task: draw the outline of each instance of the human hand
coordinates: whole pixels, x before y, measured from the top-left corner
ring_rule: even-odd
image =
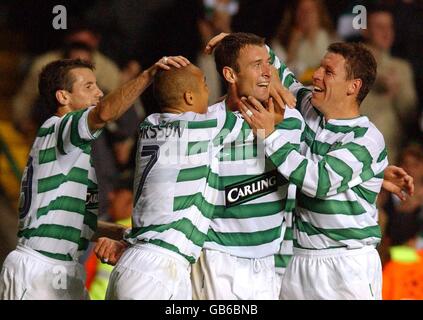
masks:
[[[98,239],[98,240],[94,248],[94,252],[99,260],[100,259],[102,263],[106,263],[110,265],[115,265],[127,247],[126,243],[123,241],[117,241],[106,237],[102,237]]]
[[[297,100],[295,96],[285,87],[282,84],[277,71],[273,66],[271,75],[272,73],[269,89],[270,95],[274,100],[277,113],[281,109],[285,109],[285,105],[291,108],[295,108]]]
[[[220,41],[228,35],[229,35],[229,33],[225,33],[223,32],[219,34],[211,39],[207,44],[204,50],[204,53],[208,54],[212,54],[213,50]]]
[[[262,139],[266,138],[274,131],[275,121],[275,113],[273,99],[269,97],[268,106],[268,111],[258,100],[251,96],[249,96],[248,99],[244,97],[241,100],[240,106],[240,110],[245,120],[249,124],[253,131],[256,136]]]
[[[184,67],[190,64],[190,61],[186,58],[182,56],[173,56],[167,57],[165,56],[160,59],[153,65],[145,71],[151,79],[153,78],[156,73],[159,69],[168,70],[172,67],[179,68]]]
[[[398,196],[402,201],[406,200],[406,194],[412,196],[414,193],[414,180],[405,170],[401,168],[396,166],[390,165],[384,171],[384,178],[382,188]]]

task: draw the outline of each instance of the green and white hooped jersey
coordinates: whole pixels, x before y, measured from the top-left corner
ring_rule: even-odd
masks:
[[[287,266],[293,254],[293,217],[295,208],[297,187],[293,184],[288,183],[287,190],[286,203],[284,213],[285,217],[284,222],[285,232],[284,232],[282,241],[280,246],[279,251],[275,256],[275,269],[278,274],[284,274]]]
[[[261,141],[255,139],[253,133],[245,121],[243,130],[236,140],[225,144],[222,150],[218,154],[217,159],[219,179],[219,198],[214,216],[211,222],[204,248],[221,251],[235,256],[247,258],[260,258],[275,254],[279,251],[286,227],[284,222],[286,210],[292,211],[294,199],[287,199],[288,182],[278,174],[275,166],[265,158],[264,147]],[[304,128],[304,123],[298,111],[294,109],[286,109],[285,120],[277,127],[277,131],[288,139],[297,150],[299,149],[301,134]],[[210,106],[208,110],[220,110],[220,113],[224,113],[226,109],[225,102]]]
[[[296,193],[297,189],[294,184],[290,183],[287,192],[287,205],[285,209],[285,231],[281,245],[278,254],[275,255],[275,264],[276,272],[283,275],[287,266],[293,254],[293,218],[296,201]],[[272,65],[277,69],[279,77],[283,85],[288,89],[296,80],[293,74],[278,58],[270,47],[266,46],[270,56]],[[304,141],[304,135],[302,131],[300,142],[300,153],[304,154],[306,147]]]
[[[304,117],[306,124],[303,134],[306,150],[301,154],[289,145],[289,141],[276,132],[265,140],[267,155],[278,168],[280,173],[298,187],[296,211],[294,219],[294,245],[299,248],[316,249],[324,249],[338,247],[359,248],[366,245],[375,245],[380,242],[381,232],[377,220],[376,199],[383,181],[383,172],[388,164],[386,150],[383,136],[367,117],[361,116],[353,119],[331,120],[325,121],[323,115],[311,105],[311,91],[293,79],[289,89],[297,96],[297,108]],[[292,75],[286,66],[282,64],[280,73]]]
[[[98,192],[96,176],[90,159],[91,142],[98,137],[101,131],[92,134],[89,129],[87,119],[90,108],[71,112],[60,118],[56,116],[49,118],[40,128],[31,150],[21,183],[21,188],[19,210],[19,219],[18,243],[29,247],[51,258],[67,261],[76,260],[87,248],[90,240],[97,226]]]
[[[206,114],[199,114],[189,112],[181,114],[171,114],[167,113],[151,115],[140,125],[134,186],[134,206],[132,220],[132,229],[126,236],[127,242],[134,243],[138,241],[151,243],[173,251],[185,257],[190,263],[194,263],[198,258],[206,237],[211,218],[215,211],[216,202],[219,196],[217,174],[214,170],[217,153],[225,141],[231,141],[235,139],[244,123],[242,117],[230,112],[210,112]]]

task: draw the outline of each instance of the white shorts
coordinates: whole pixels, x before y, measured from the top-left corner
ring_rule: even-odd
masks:
[[[195,300],[205,300],[203,284],[204,280],[204,275],[202,271],[202,265],[203,260],[202,255],[205,253],[201,250],[200,257],[191,267],[191,273],[192,295],[192,299]]]
[[[361,300],[380,300],[382,289],[382,271],[380,258],[376,249],[372,246],[368,246],[358,249],[348,249],[344,248],[319,250],[307,250],[294,248],[294,255],[287,267],[282,283],[281,296],[281,300],[352,300],[356,299]]]
[[[106,295],[106,299],[113,300],[191,300],[192,296],[190,276],[190,263],[182,256],[170,250],[151,244],[135,244],[126,250],[111,273]]]
[[[277,300],[279,294],[275,269],[274,256],[257,259],[236,257],[229,254],[214,250],[204,249],[198,267],[202,269],[192,274],[193,288],[200,288],[197,295],[200,299],[213,300]]]
[[[284,273],[280,273],[276,272],[276,287],[277,285],[278,298],[280,297],[281,293],[282,283],[284,275]]]
[[[85,287],[85,271],[83,267],[80,263],[73,261],[61,261],[47,257],[30,248],[18,244],[17,248],[8,255],[2,267],[0,278],[0,300],[88,300],[89,296]]]

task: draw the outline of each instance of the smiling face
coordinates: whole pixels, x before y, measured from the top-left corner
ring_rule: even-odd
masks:
[[[239,68],[239,72],[235,72],[235,82],[239,96],[252,96],[262,102],[267,100],[269,97],[269,88],[271,72],[270,63],[270,58],[269,54],[264,46],[248,45],[240,50],[237,61]]]
[[[85,108],[90,106],[95,105],[99,102],[101,97],[103,96],[103,92],[99,89],[96,82],[96,78],[94,74],[91,69],[85,68],[76,68],[69,71],[69,75],[73,80],[72,89],[68,93],[69,100],[68,105],[71,110],[77,110]]]
[[[330,52],[328,52],[324,57],[319,68],[313,73],[313,89],[311,103],[318,109],[324,113],[325,111],[343,104],[344,100],[348,96],[351,89],[351,82],[354,80],[347,80],[346,67],[345,69],[346,60],[342,55]]]

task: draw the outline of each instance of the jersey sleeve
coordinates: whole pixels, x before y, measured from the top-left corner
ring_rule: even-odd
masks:
[[[326,144],[322,144],[317,152],[323,155],[321,161],[314,161],[303,156],[299,153],[291,142],[279,132],[276,131],[264,140],[266,153],[269,158],[284,177],[294,184],[305,194],[312,197],[325,197],[337,194],[371,179],[372,177],[383,178],[383,171],[387,165],[387,161],[385,145],[382,136],[371,137],[366,135],[355,139],[344,144],[340,143],[334,147]]]
[[[305,128],[305,124],[304,120],[301,115],[297,110],[293,109],[286,109],[285,112],[284,120],[275,126],[275,130],[288,141],[290,141],[291,146],[297,151],[301,153],[301,146],[304,141],[304,137],[303,133]]]
[[[101,134],[102,130],[98,130],[93,133],[90,130],[88,124],[88,114],[94,107],[89,108],[67,113],[61,120],[57,123],[55,131],[57,135],[57,146],[59,153],[63,154],[67,154],[71,152],[76,148],[81,148],[79,149],[85,150],[85,148],[89,143],[97,138]]]

